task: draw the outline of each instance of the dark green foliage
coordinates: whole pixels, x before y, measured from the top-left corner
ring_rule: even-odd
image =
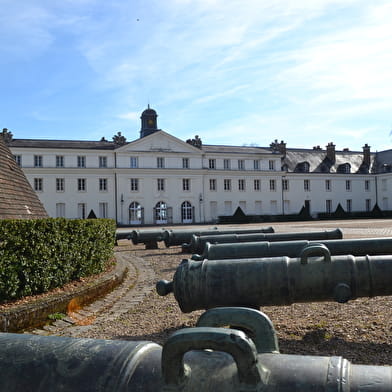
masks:
[[[19,298],[27,295],[38,294],[63,285],[68,282],[86,276],[102,272],[113,255],[113,250],[116,226],[114,221],[106,219],[82,220],[69,220],[61,218],[46,218],[48,219],[24,220],[0,220],[0,301]]]

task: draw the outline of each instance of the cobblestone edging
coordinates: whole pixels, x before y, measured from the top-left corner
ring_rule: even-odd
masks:
[[[5,310],[0,313],[0,332],[16,332],[28,329],[45,324],[49,320],[48,315],[55,313],[66,313],[70,301],[73,301],[80,306],[90,303],[97,297],[102,297],[123,282],[128,275],[129,264],[116,257],[117,261],[114,270],[98,279],[71,292],[55,294],[40,300],[10,308]]]
[[[113,320],[128,311],[132,307],[143,301],[146,296],[153,290],[155,281],[155,274],[149,262],[141,258],[129,255],[129,252],[116,252],[116,258],[119,263],[125,264],[128,268],[128,272],[123,282],[111,292],[87,306],[74,312],[61,320],[57,320],[53,324],[28,332],[41,335],[58,335],[77,336],[81,331],[85,331],[105,322]]]

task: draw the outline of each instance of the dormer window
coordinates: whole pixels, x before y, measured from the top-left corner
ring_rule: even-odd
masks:
[[[297,164],[296,169],[296,170],[294,171],[303,173],[311,171],[310,170],[310,166],[308,162],[301,162]]]
[[[340,173],[346,174],[351,172],[351,165],[348,163],[344,163],[346,164],[342,164],[338,166],[337,172]]]

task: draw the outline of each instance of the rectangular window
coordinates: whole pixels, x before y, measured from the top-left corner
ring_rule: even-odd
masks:
[[[224,170],[230,170],[231,168],[231,163],[230,159],[224,159],[223,164],[224,162]]]
[[[130,168],[138,168],[138,157],[130,157]]]
[[[382,191],[387,191],[387,181],[386,179],[382,179],[382,183],[381,185]]]
[[[284,191],[288,191],[289,189],[289,180],[285,179],[282,179],[282,190]]]
[[[238,170],[245,170],[245,161],[243,160],[238,160]]]
[[[224,179],[224,190],[227,191],[231,191],[231,180],[229,179]]]
[[[209,185],[210,191],[216,191],[217,187],[216,189],[216,179],[210,179],[209,181]]]
[[[86,191],[86,179],[82,178],[79,178],[77,181],[78,191],[82,192]]]
[[[108,218],[108,203],[106,202],[100,202],[99,205],[99,218]]]
[[[370,182],[369,180],[365,180],[364,187],[365,187],[365,191],[370,191]]]
[[[215,169],[216,167],[216,160],[214,159],[209,159],[209,169]]]
[[[261,187],[260,186],[260,181],[259,179],[255,179],[254,182],[254,190],[256,191],[260,191]]]
[[[326,200],[326,213],[330,214],[331,212],[332,214],[332,200]]]
[[[80,168],[85,168],[86,166],[86,157],[84,156],[77,156],[77,167]]]
[[[107,157],[105,156],[99,156],[99,167],[102,168],[107,168]]]
[[[107,179],[105,178],[99,178],[99,191],[107,191]]]
[[[269,160],[269,170],[275,170],[275,161],[273,160]]]
[[[346,210],[347,212],[351,212],[352,210],[352,201],[351,199],[347,199],[346,202]]]
[[[34,155],[34,167],[43,167],[43,157],[40,155]]]
[[[78,218],[81,219],[85,219],[86,217],[86,204],[84,203],[78,203]]]
[[[64,192],[65,188],[65,182],[64,178],[56,178],[56,191],[59,192]]]
[[[43,179],[41,178],[34,178],[34,190],[40,192],[44,191],[43,190]]]
[[[165,161],[164,157],[157,157],[157,168],[165,168]]]
[[[276,191],[276,181],[274,179],[270,179],[269,182],[270,191]]]
[[[56,217],[59,218],[65,218],[65,203],[56,203]]]
[[[260,160],[254,160],[254,170],[260,170]]]
[[[22,166],[22,156],[20,155],[14,155],[14,158],[15,160],[18,165],[18,166]]]
[[[182,182],[183,191],[190,191],[190,179],[183,179]]]
[[[157,190],[160,191],[165,191],[165,180],[160,178],[158,179],[157,180]]]
[[[371,199],[367,199],[366,198],[365,203],[366,212],[370,212],[371,210]]]
[[[182,158],[182,165],[183,169],[189,169],[190,165],[189,167],[189,158]]]
[[[345,183],[346,191],[351,191],[351,182],[350,180],[346,180]]]
[[[325,190],[327,191],[331,191],[331,182],[328,178],[326,181],[325,179]]]
[[[56,167],[64,167],[64,156],[58,155],[56,157]]]
[[[135,178],[131,178],[130,181],[130,187],[132,192],[140,191],[139,190],[139,179]]]
[[[241,191],[245,191],[245,180],[243,179],[239,179],[238,182],[238,190]]]
[[[306,191],[310,191],[310,180],[306,179],[304,181],[304,190]]]

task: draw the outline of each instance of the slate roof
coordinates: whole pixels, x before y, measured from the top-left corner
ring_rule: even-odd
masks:
[[[273,152],[268,148],[248,146],[238,146],[216,145],[208,145],[202,144],[202,150],[209,153],[217,153],[240,154],[272,154]]]
[[[34,148],[63,149],[82,149],[113,150],[119,146],[113,142],[107,141],[94,141],[72,140],[56,140],[34,139],[13,139],[8,143],[9,147],[15,148],[19,147],[28,148]]]
[[[375,169],[377,173],[381,173],[390,172],[392,171],[392,150],[384,150],[386,151],[379,152],[377,153],[376,158],[374,164]]]
[[[42,204],[24,174],[22,170],[16,163],[10,150],[4,142],[2,134],[0,136],[0,219],[29,219],[46,218],[48,216]]]
[[[350,165],[350,173],[362,173],[373,172],[376,153],[371,153],[370,158],[370,168],[363,164],[364,157],[363,152],[339,151],[335,151],[335,161],[333,162],[327,157],[326,150],[310,149],[287,149],[286,154],[282,161],[282,167],[286,166],[288,172],[303,172],[304,164],[306,161],[309,165],[309,172],[320,173],[338,173],[341,165],[348,164]]]

